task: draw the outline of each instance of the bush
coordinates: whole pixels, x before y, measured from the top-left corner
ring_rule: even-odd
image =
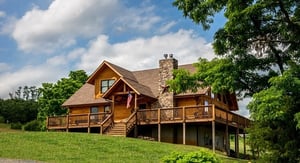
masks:
[[[22,129],[22,124],[19,122],[15,123],[11,123],[11,129]]]
[[[165,163],[200,163],[204,162],[211,163],[220,163],[220,161],[214,154],[207,152],[200,150],[202,151],[192,152],[185,154],[174,152],[169,155],[162,158],[162,161]]]
[[[2,116],[0,116],[0,123],[5,123],[5,118]]]
[[[34,120],[32,121],[31,121],[25,124],[24,126],[24,130],[27,131],[41,131],[41,124],[38,120]]]

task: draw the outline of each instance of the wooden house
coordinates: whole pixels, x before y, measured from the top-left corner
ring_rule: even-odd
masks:
[[[130,71],[106,61],[103,61],[100,65],[91,75],[84,85],[67,100],[62,104],[69,109],[68,115],[62,116],[48,117],[47,122],[47,126],[48,130],[65,130],[71,132],[79,131],[122,136],[145,138],[158,141],[173,143],[194,145],[207,147],[224,151],[229,154],[229,135],[233,134],[238,142],[238,134],[245,134],[244,130],[249,124],[250,120],[231,111],[238,111],[237,101],[235,94],[226,94],[224,95],[211,93],[210,88],[200,89],[196,92],[188,92],[180,94],[175,94],[169,90],[166,81],[173,78],[173,70],[180,68],[186,69],[191,72],[196,71],[192,64],[178,66],[178,61],[174,58],[172,54],[165,54],[163,59],[159,60],[159,68],[136,71]],[[235,150],[238,154],[239,142],[235,144]]]

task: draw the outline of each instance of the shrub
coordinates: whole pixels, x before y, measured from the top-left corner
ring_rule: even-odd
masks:
[[[188,154],[183,154],[175,152],[176,153],[171,153],[171,154],[162,158],[162,161],[165,163],[200,163],[204,162],[205,163],[220,163],[220,161],[214,154],[200,150],[201,151],[186,153]]]
[[[0,116],[0,123],[5,123],[5,118],[2,116]]]
[[[19,122],[15,122],[17,123],[11,123],[11,129],[22,129],[22,124]]]
[[[34,120],[32,121],[31,121],[25,124],[24,126],[24,130],[27,131],[41,131],[41,124],[38,120]]]

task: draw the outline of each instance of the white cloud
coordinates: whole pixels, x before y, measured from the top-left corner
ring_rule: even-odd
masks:
[[[0,18],[7,16],[5,15],[7,14],[3,11],[0,11]]]
[[[108,36],[103,35],[97,36],[99,37],[91,42],[88,48],[81,58],[81,61],[78,66],[81,69],[83,69],[90,73],[95,70],[98,65],[104,60],[107,60],[113,63],[121,66],[130,70],[144,69],[149,68],[156,68],[158,65],[158,60],[162,58],[164,53],[174,53],[174,57],[179,60],[179,64],[193,63],[197,61],[199,57],[204,57],[210,59],[214,57],[214,55],[211,44],[206,42],[205,40],[200,37],[198,37],[191,31],[184,30],[180,30],[175,33],[169,33],[164,35],[158,36],[154,36],[150,38],[139,38],[126,42],[111,44],[108,41]]]
[[[54,82],[61,78],[62,77],[66,76],[67,70],[62,69],[61,67],[53,66],[45,64],[40,64],[42,65],[34,66],[26,66],[14,72],[8,72],[1,74],[0,75],[0,98],[7,98],[9,92],[12,92],[20,86],[41,86],[41,83],[48,82]]]
[[[19,49],[28,52],[45,51],[49,53],[54,51],[56,49],[63,47],[68,47],[76,43],[76,37],[91,37],[102,32],[105,27],[105,22],[109,21],[118,12],[118,5],[117,0],[72,0],[72,2],[64,0],[54,0],[47,10],[42,10],[36,7],[29,11],[18,21],[12,34],[13,38],[17,41]]]
[[[159,30],[159,33],[164,33],[168,31],[169,31],[169,29],[175,25],[176,25],[176,22],[174,21],[170,21],[172,22],[168,22],[168,23],[163,25]]]
[[[0,73],[5,72],[11,69],[11,66],[10,65],[6,63],[1,63],[0,61]]]

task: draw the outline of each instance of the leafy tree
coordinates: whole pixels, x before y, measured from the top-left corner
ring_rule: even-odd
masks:
[[[241,97],[249,96],[253,96],[254,100],[249,106],[254,125],[249,131],[252,138],[252,142],[258,150],[266,151],[262,153],[274,162],[280,162],[284,161],[293,162],[299,162],[300,150],[294,150],[300,148],[299,137],[300,118],[299,105],[296,100],[300,98],[296,93],[298,91],[299,69],[293,67],[299,66],[300,58],[300,5],[299,1],[293,0],[234,0],[220,1],[212,0],[208,1],[198,0],[175,0],[173,4],[182,10],[184,16],[191,18],[196,23],[202,25],[203,29],[208,30],[216,13],[223,13],[227,21],[224,26],[216,32],[214,36],[213,47],[216,54],[219,58],[209,61],[201,58],[195,65],[198,71],[194,74],[188,74],[180,70],[175,72],[175,79],[169,82],[171,88],[177,92],[182,92],[189,89],[195,91],[195,85],[186,85],[192,83],[197,84],[197,87],[212,86],[213,91],[219,93],[234,92],[236,90]],[[292,136],[283,137],[290,133]],[[188,82],[179,82],[183,79]],[[272,128],[276,131],[271,132]]]
[[[36,119],[37,115],[38,105],[36,99],[38,95],[37,91],[38,91],[36,87],[34,86],[29,87],[24,85],[23,89],[20,85],[17,90],[13,93],[9,93],[10,99],[2,100],[1,98],[0,103],[0,116],[2,116],[4,120],[5,121],[13,123],[25,123],[30,121]]]
[[[66,99],[67,99],[84,84],[88,77],[85,72],[86,71],[80,70],[76,71],[71,71],[68,78],[63,78],[59,80],[55,83],[43,83],[41,88],[39,90],[41,94],[41,95],[38,100],[39,106],[38,119],[43,121],[44,120],[45,120],[47,116],[59,115],[66,114],[67,110],[61,106]]]

